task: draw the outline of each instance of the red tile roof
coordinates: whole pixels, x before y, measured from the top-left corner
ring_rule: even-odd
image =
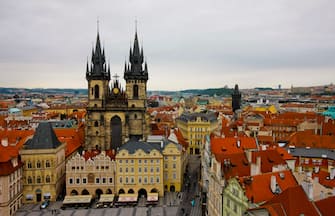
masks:
[[[177,127],[176,129],[175,127],[174,132],[177,138],[179,144],[180,144],[186,149],[188,148],[189,144],[184,138],[181,132]]]
[[[333,216],[335,211],[334,205],[335,203],[335,196],[333,196],[315,202],[316,205],[320,212],[321,212],[322,216]]]
[[[298,147],[303,147],[320,148],[335,149],[335,135],[330,136],[326,135],[316,135],[310,131],[300,131],[291,135],[289,139],[289,145],[295,146]]]
[[[65,156],[67,157],[69,156],[83,146],[85,142],[84,131],[84,127],[82,126],[78,128],[55,128],[54,130],[58,139],[63,143],[65,142],[66,144]]]
[[[295,158],[289,153],[288,152],[286,149],[279,147],[275,147],[277,148],[274,148],[280,155],[284,160],[294,160]]]
[[[217,154],[221,154],[221,153],[225,154],[242,153],[246,150],[251,149],[257,149],[257,147],[255,139],[251,137],[228,137],[222,138],[214,137],[212,138],[211,139],[211,149],[212,153]],[[238,145],[239,142],[239,147]]]
[[[270,200],[272,198],[277,195],[272,192],[270,187],[271,183],[271,176],[275,176],[276,177],[276,181],[278,184],[281,190],[283,191],[290,187],[297,186],[298,184],[295,178],[289,169],[284,171],[278,172],[272,172],[259,175],[252,176],[252,180],[250,181],[251,177],[241,177],[239,178],[241,186],[245,188],[245,193],[249,200],[250,200],[254,203],[259,203]],[[282,174],[283,178],[279,176]]]
[[[221,163],[221,168],[224,175],[223,178],[227,179],[238,176],[241,177],[246,176],[250,176],[250,164],[249,164],[245,154],[243,153],[235,153],[233,154],[215,154],[215,157],[217,161]]]
[[[316,177],[320,178],[319,179],[319,183],[324,186],[328,188],[335,188],[335,179],[330,179],[329,176],[330,178],[330,173],[322,170],[321,170],[317,173],[313,172],[312,174],[313,178]]]
[[[286,165],[286,162],[277,150],[271,149],[267,149],[269,150],[259,151],[253,152],[252,157],[252,162],[255,163],[256,163],[256,161],[257,157],[261,157],[261,172],[264,173],[272,172],[272,167],[278,165]]]
[[[302,214],[310,216],[319,216],[319,213],[318,213],[316,208],[309,200],[301,186],[297,186],[293,187],[290,187],[277,196],[275,196],[264,205],[271,205],[276,203],[280,204],[284,207],[282,208],[286,215],[298,216]]]
[[[18,164],[15,168],[13,165],[10,160],[5,162],[0,162],[0,176],[5,176],[9,175],[20,168],[21,166],[22,168],[23,164],[21,161],[18,161]]]
[[[87,162],[88,159],[91,159],[100,154],[102,152],[99,150],[91,150],[89,151],[85,151],[83,155],[83,156]],[[110,157],[111,159],[115,159],[115,154],[114,150],[109,150],[105,151],[106,155]]]

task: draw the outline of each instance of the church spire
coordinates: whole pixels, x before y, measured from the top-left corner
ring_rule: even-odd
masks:
[[[143,51],[143,47],[140,48],[138,38],[137,28],[136,26],[135,33],[135,37],[134,39],[133,48],[130,48],[129,55],[129,60],[130,68],[128,69],[127,70],[125,66],[124,77],[127,80],[131,79],[144,80],[148,80],[148,75],[145,71],[145,67],[143,71],[144,56]]]
[[[106,65],[105,56],[105,52],[101,45],[99,31],[99,21],[97,24],[97,32],[95,48],[96,49],[92,48],[92,55],[91,59],[92,63],[91,71],[87,72],[88,76],[87,77],[86,76],[87,80],[92,79],[97,79],[110,80],[110,76],[108,76],[108,73]]]

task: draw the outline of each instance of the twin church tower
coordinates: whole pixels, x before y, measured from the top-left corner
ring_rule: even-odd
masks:
[[[86,78],[88,82],[88,99],[85,134],[85,150],[91,150],[95,149],[102,150],[116,150],[129,139],[134,140],[146,139],[149,133],[148,123],[149,119],[146,113],[147,103],[147,92],[148,71],[147,64],[144,60],[143,49],[139,47],[137,32],[135,30],[135,37],[133,47],[130,48],[129,57],[129,62],[125,62],[124,71],[124,78],[126,82],[125,90],[121,85],[117,75],[111,77],[110,72],[110,67],[106,62],[104,49],[101,45],[98,31],[97,35],[96,44],[92,51],[91,62],[87,62],[86,73]]]

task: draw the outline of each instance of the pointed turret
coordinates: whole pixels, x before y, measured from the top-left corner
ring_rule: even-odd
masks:
[[[91,61],[92,61],[91,65],[91,69],[92,70],[88,71],[88,64],[87,67],[87,73],[86,71],[87,77],[86,75],[87,80],[95,79],[98,80],[110,80],[110,76],[109,76],[106,68],[105,57],[105,51],[101,47],[99,32],[97,32],[97,36],[96,41],[95,48],[96,49],[92,48],[92,54]]]
[[[140,49],[137,32],[137,29],[135,32],[135,37],[134,41],[133,48],[134,49],[130,48],[129,55],[129,63],[130,65],[127,69],[125,66],[124,76],[125,80],[132,80],[130,79],[139,80],[148,80],[148,74],[145,69],[143,71],[143,66],[142,66],[144,61],[143,46],[140,51]]]

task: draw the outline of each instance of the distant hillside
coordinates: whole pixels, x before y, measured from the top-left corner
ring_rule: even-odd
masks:
[[[45,88],[47,89],[41,88],[34,88],[30,89],[26,88],[6,88],[0,87],[0,94],[85,94],[86,96],[87,92],[87,89],[71,89]]]
[[[233,90],[234,89],[224,88],[210,88],[208,89],[196,89],[182,90],[181,93],[187,93],[197,95],[202,95],[215,96],[213,95],[220,96],[230,96],[232,94]]]
[[[9,94],[11,95],[16,94],[20,95],[25,94],[45,94],[49,95],[58,94],[64,94],[83,95],[87,95],[87,89],[77,89],[45,88],[35,88],[31,89],[25,88],[6,88],[0,87],[0,94]],[[223,96],[230,96],[233,91],[233,89],[225,88],[210,88],[208,89],[188,89],[180,91],[148,91],[150,96],[150,94],[171,95],[180,95],[187,94],[194,95]]]

